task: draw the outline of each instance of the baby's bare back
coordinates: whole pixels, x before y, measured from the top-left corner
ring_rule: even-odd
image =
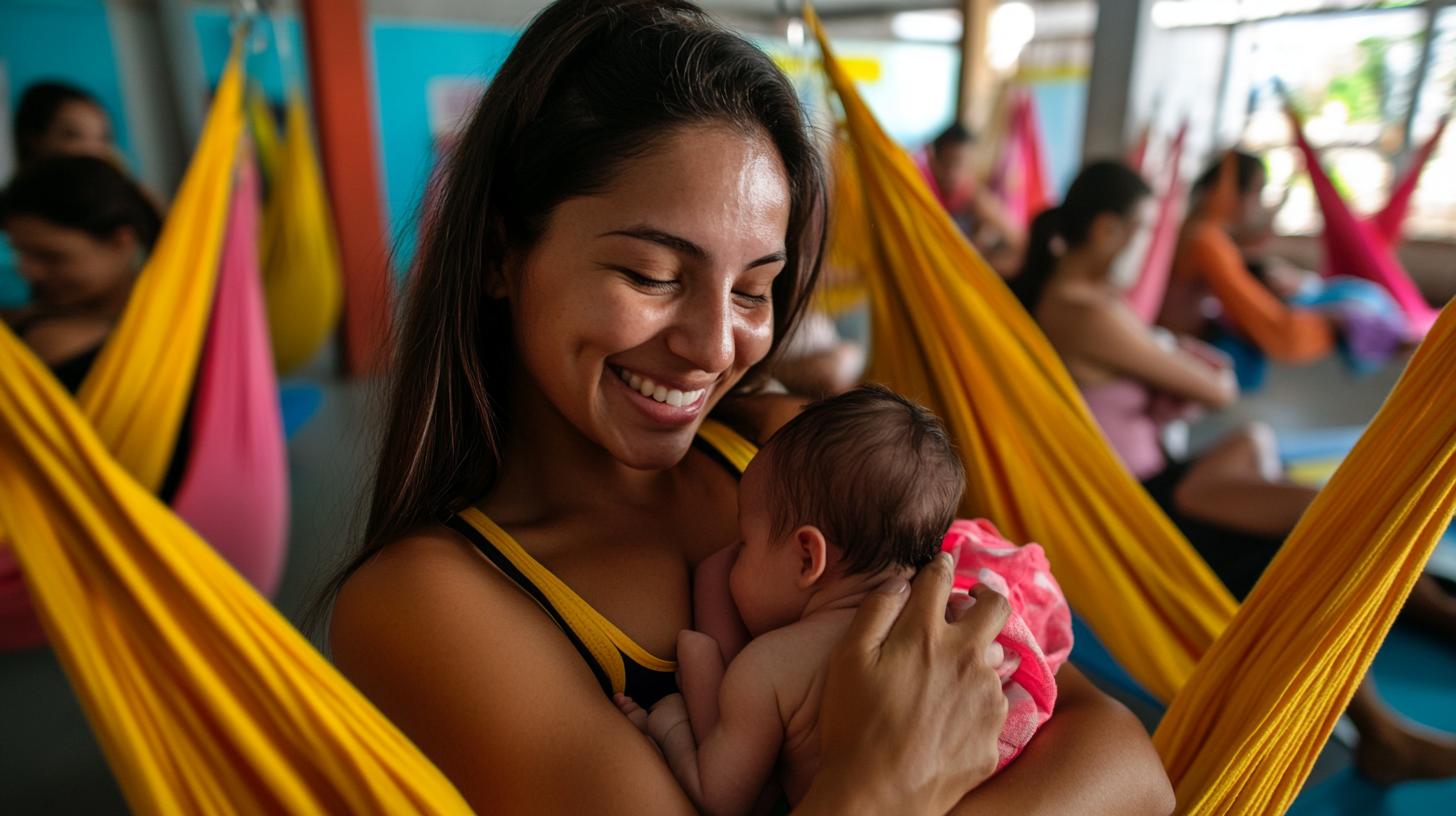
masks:
[[[751,644],[761,650],[759,656],[771,668],[768,673],[779,702],[781,720],[785,729],[783,744],[778,762],[779,777],[791,805],[796,805],[807,792],[819,767],[820,745],[818,734],[818,715],[826,664],[831,651],[849,628],[857,610],[850,608],[817,612],[795,623],[762,635]]]

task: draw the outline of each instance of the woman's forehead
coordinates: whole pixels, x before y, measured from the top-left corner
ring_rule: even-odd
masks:
[[[704,125],[678,129],[641,157],[626,162],[604,191],[581,200],[576,215],[592,221],[592,227],[607,232],[629,225],[645,225],[686,239],[711,251],[736,255],[743,252],[760,255],[781,249],[791,209],[788,177],[777,150],[764,134],[720,125]]]

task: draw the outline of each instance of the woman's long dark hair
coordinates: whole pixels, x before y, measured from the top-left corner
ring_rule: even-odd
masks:
[[[1262,159],[1254,155],[1238,150],[1231,150],[1234,158],[1237,190],[1240,195],[1248,194],[1254,187],[1256,180],[1265,177],[1266,171]],[[1196,180],[1191,191],[1195,198],[1211,190],[1218,182],[1222,169],[1225,154],[1220,153],[1217,160],[1213,161]]]
[[[392,388],[363,547],[325,592],[326,604],[350,573],[388,543],[487,494],[497,479],[509,419],[503,412],[513,352],[508,308],[487,291],[509,253],[525,252],[540,238],[554,209],[565,200],[605,189],[624,162],[642,156],[682,126],[717,122],[767,135],[780,153],[791,191],[786,270],[773,283],[775,349],[801,312],[817,276],[823,241],[824,172],[792,85],[761,50],[711,21],[698,7],[680,0],[557,0],[530,24],[490,85],[448,161],[431,212],[424,217],[422,246],[411,275],[396,351]],[[763,362],[744,381],[749,382],[763,370]]]
[[[120,229],[129,229],[144,252],[150,252],[161,230],[162,217],[144,191],[110,161],[90,156],[54,156],[26,165],[0,194],[0,227],[15,216],[31,216],[62,227],[81,231],[99,241],[110,240]]]
[[[90,93],[79,87],[59,81],[43,81],[27,86],[17,105],[13,124],[16,148],[20,165],[23,166],[40,157],[34,144],[44,137],[62,108],[71,102],[82,102],[104,110],[100,102]]]
[[[1064,249],[1073,249],[1084,244],[1098,215],[1109,213],[1124,217],[1132,214],[1139,202],[1151,194],[1151,189],[1137,173],[1124,164],[1114,161],[1098,161],[1085,166],[1070,186],[1062,204],[1048,209],[1036,217],[1030,227],[1025,261],[1020,272],[1011,282],[1011,288],[1028,311],[1034,312],[1048,283],[1056,268],[1058,256],[1057,243]]]

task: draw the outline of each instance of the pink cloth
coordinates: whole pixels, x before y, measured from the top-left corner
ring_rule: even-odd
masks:
[[[1084,400],[1110,446],[1133,475],[1140,480],[1145,480],[1162,471],[1167,463],[1161,444],[1159,423],[1153,393],[1144,385],[1125,378],[1093,386],[1086,386],[1081,389]]]
[[[1032,96],[1028,93],[1020,93],[1013,102],[1008,127],[1007,141],[994,176],[993,185],[1013,221],[1028,228],[1033,219],[1051,205],[1050,192],[1043,147],[1043,140]]]
[[[1070,654],[1073,642],[1070,612],[1066,599],[1052,575],[1044,550],[1036,543],[1018,546],[1004,539],[988,520],[955,520],[941,545],[956,558],[956,590],[966,591],[981,582],[1007,597],[1013,612],[998,639],[1007,657],[999,671],[1009,704],[1007,716],[998,743],[998,771],[1007,765],[1024,749],[1040,726],[1048,720],[1054,711],[1057,693],[1055,674]]]
[[[1438,311],[1428,303],[1395,255],[1393,242],[1389,236],[1398,235],[1397,219],[1403,217],[1406,203],[1393,198],[1388,214],[1377,215],[1374,221],[1359,220],[1351,211],[1320,164],[1318,155],[1304,134],[1301,120],[1291,107],[1287,113],[1292,124],[1297,146],[1303,155],[1324,220],[1322,236],[1325,252],[1325,269],[1321,271],[1326,277],[1345,276],[1364,278],[1385,288],[1407,316],[1415,339],[1423,338],[1435,321]],[[1407,196],[1415,190],[1413,179],[1407,191],[1395,191]]]
[[[201,361],[194,403],[189,464],[171,506],[190,526],[264,595],[272,596],[281,575],[288,532],[288,472],[280,404],[259,273],[257,227],[259,206],[257,172],[252,160],[243,160],[239,166],[221,259],[215,304]]]
[[[1148,245],[1139,277],[1124,295],[1125,302],[1146,325],[1154,324],[1162,309],[1171,275],[1183,213],[1182,206],[1185,199],[1185,190],[1180,171],[1188,124],[1185,119],[1174,137],[1164,169],[1165,181],[1151,240]]]

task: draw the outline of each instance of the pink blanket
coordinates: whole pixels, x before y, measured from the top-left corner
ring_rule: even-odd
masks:
[[[1035,543],[1018,546],[1003,538],[990,522],[978,519],[954,521],[941,546],[956,558],[956,591],[966,591],[981,582],[1007,597],[1013,612],[998,639],[1007,656],[998,671],[1009,703],[1007,717],[999,739],[998,772],[1012,761],[1027,745],[1038,728],[1052,716],[1056,699],[1055,673],[1066,660],[1073,646],[1069,605],[1051,573],[1049,563],[1041,547]]]

